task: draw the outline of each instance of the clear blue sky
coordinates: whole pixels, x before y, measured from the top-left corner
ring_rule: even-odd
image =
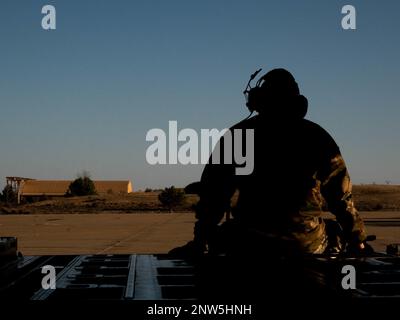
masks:
[[[145,151],[149,143],[145,141],[146,131],[158,127],[167,129],[168,120],[177,120],[180,128],[225,128],[247,116],[242,91],[251,73],[258,68],[285,67],[293,73],[310,103],[308,118],[320,124],[330,132],[339,144],[355,183],[385,182],[400,183],[400,105],[399,101],[400,87],[400,1],[388,1],[265,1],[161,1],[71,1],[0,0],[0,178],[10,175],[47,179],[73,179],[81,170],[89,170],[95,179],[132,179],[135,188],[156,187],[171,185],[182,186],[199,178],[202,166],[151,166],[146,164]],[[55,5],[57,12],[57,30],[45,32],[41,27],[41,7],[46,4]],[[357,31],[346,31],[341,28],[341,6],[351,4],[357,8]]]

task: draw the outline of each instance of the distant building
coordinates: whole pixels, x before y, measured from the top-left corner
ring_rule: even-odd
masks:
[[[11,184],[13,181],[12,185],[18,195],[18,203],[23,198],[48,197],[59,197],[65,195],[72,180],[39,180],[17,177],[7,177],[7,183]],[[133,192],[132,183],[128,180],[121,181],[111,180],[94,180],[95,187],[98,194],[127,194]]]

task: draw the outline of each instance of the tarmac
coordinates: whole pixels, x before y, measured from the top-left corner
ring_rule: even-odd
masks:
[[[184,244],[193,238],[193,225],[195,221],[194,214],[190,212],[182,213],[132,213],[128,214],[110,213],[88,214],[46,214],[24,215],[0,215],[0,236],[13,236],[18,238],[18,250],[25,255],[111,254],[152,254],[167,253],[170,249]],[[400,212],[391,212],[377,211],[375,212],[360,212],[366,224],[368,234],[373,234],[377,236],[377,240],[371,243],[375,250],[379,252],[385,251],[387,243],[400,243]]]

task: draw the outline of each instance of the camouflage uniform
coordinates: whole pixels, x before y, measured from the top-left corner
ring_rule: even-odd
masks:
[[[254,169],[251,175],[235,175],[235,164],[207,164],[202,175],[201,182],[200,200],[196,209],[195,242],[202,244],[211,242],[226,211],[230,210],[231,199],[235,191],[239,191],[237,203],[232,213],[236,225],[242,230],[251,231],[243,234],[242,240],[250,234],[263,234],[255,241],[269,243],[283,250],[307,253],[322,253],[328,245],[326,225],[321,217],[322,210],[316,211],[309,210],[310,203],[322,209],[324,199],[328,208],[335,216],[342,229],[344,238],[347,243],[357,244],[365,240],[366,232],[362,221],[354,206],[352,198],[352,188],[348,172],[338,146],[327,132],[318,125],[305,119],[289,120],[284,122],[258,115],[239,123],[230,129],[254,129],[255,134],[254,149]],[[217,148],[223,146],[224,139],[222,138]]]

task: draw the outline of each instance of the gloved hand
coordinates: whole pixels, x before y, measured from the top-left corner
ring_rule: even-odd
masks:
[[[371,246],[365,242],[360,242],[362,243],[350,243],[347,245],[346,252],[353,254],[359,255],[359,254],[363,255],[372,254],[374,251],[372,247],[373,246]]]
[[[200,243],[197,241],[189,241],[188,243],[183,246],[179,247],[177,247],[169,251],[168,253],[171,257],[182,258],[193,258],[202,256],[206,250],[206,248],[205,244]]]

